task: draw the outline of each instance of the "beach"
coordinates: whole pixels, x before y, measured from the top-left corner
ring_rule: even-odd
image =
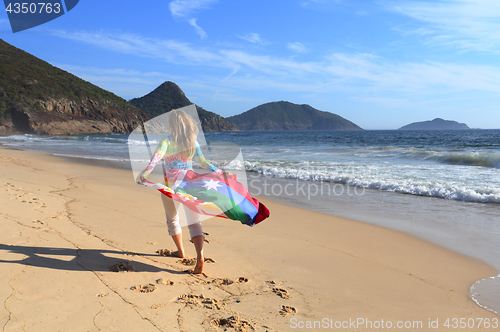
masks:
[[[252,228],[225,219],[215,218],[202,222],[206,234],[205,257],[214,260],[205,264],[205,276],[194,276],[185,271],[191,267],[178,263],[179,259],[157,255],[156,250],[174,247],[168,234],[159,192],[136,185],[130,171],[78,164],[45,154],[1,148],[0,167],[1,240],[0,301],[5,304],[0,310],[0,324],[4,331],[214,331],[232,330],[283,331],[302,329],[379,330],[412,324],[411,330],[449,330],[457,318],[474,325],[461,330],[494,330],[493,326],[485,327],[484,322],[498,320],[498,316],[481,308],[468,298],[469,288],[474,281],[499,274],[497,270],[487,264],[430,243],[407,234],[368,224],[297,208],[261,198],[271,212],[270,218]],[[184,240],[188,255],[194,258],[194,249],[185,234]]]

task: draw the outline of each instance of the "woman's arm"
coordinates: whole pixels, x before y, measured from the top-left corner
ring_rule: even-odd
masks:
[[[143,183],[146,178],[153,170],[157,164],[165,155],[168,148],[168,146],[170,142],[165,138],[163,138],[158,145],[152,158],[149,164],[146,169],[142,172],[141,172],[137,178],[137,183]]]
[[[222,173],[222,170],[218,169],[211,163],[205,159],[202,153],[200,146],[198,142],[196,142],[195,147],[195,151],[194,158],[196,162],[200,164],[200,166],[206,169],[209,168],[212,172],[216,172],[220,174]]]

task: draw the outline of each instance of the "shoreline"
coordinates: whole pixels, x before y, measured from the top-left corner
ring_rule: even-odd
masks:
[[[217,218],[204,222],[203,227],[208,234],[205,253],[216,262],[206,265],[207,278],[190,276],[181,272],[187,267],[176,263],[176,259],[156,256],[155,250],[173,247],[167,232],[160,200],[156,191],[136,186],[130,172],[69,162],[55,156],[0,147],[1,195],[4,250],[0,251],[3,268],[0,298],[6,304],[0,315],[0,323],[7,331],[37,323],[45,327],[64,326],[63,313],[56,318],[48,309],[63,308],[69,320],[79,318],[76,330],[85,330],[95,324],[101,328],[117,324],[147,331],[156,326],[163,330],[202,330],[207,327],[219,331],[210,321],[236,315],[256,329],[289,330],[292,317],[296,321],[320,320],[325,317],[341,321],[361,317],[373,320],[420,320],[426,324],[431,320],[439,319],[441,327],[446,318],[475,317],[498,318],[468,299],[468,287],[477,280],[497,274],[496,269],[484,263],[398,231],[285,205],[259,197],[271,209],[271,218],[252,228]],[[211,300],[212,310],[201,302],[187,305],[178,298],[190,294],[202,294]],[[108,267],[121,260],[130,262],[139,272],[109,272]],[[153,293],[134,292],[129,287],[153,283],[157,288]],[[222,285],[212,281],[218,278],[236,280],[241,277],[249,281]],[[175,281],[173,287],[154,283],[161,277]],[[280,312],[282,304],[298,311],[285,316]],[[185,237],[185,246],[191,256],[195,251]]]

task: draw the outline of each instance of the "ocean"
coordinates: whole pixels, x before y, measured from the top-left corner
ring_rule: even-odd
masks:
[[[206,142],[220,150],[216,154],[214,149],[204,149],[207,159],[215,160],[215,164],[226,169],[245,173],[250,194],[264,196],[291,205],[374,224],[409,233],[453,250],[483,260],[500,271],[500,130],[432,131],[322,131],[210,132],[199,138],[200,144]],[[40,136],[30,135],[0,136],[0,144],[19,149],[44,152],[74,160],[103,166],[130,169],[129,148],[145,150],[148,157],[161,138],[150,136],[148,141],[125,135]],[[470,298],[488,310],[500,314],[500,277],[493,277],[476,282],[470,289]],[[224,154],[217,142],[229,143],[241,149],[240,159],[233,152]],[[136,162],[147,163],[147,158],[142,159]]]

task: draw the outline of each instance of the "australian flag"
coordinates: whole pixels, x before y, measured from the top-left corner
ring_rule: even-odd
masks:
[[[155,188],[165,195],[181,203],[191,210],[201,214],[220,217],[239,221],[243,224],[250,226],[257,224],[268,217],[270,213],[266,206],[254,198],[250,196],[246,187],[234,179],[226,177],[222,174],[213,173],[199,174],[191,170],[187,170],[177,178],[182,180],[177,181],[174,189],[159,183],[153,183],[146,180],[143,184],[147,186]]]

